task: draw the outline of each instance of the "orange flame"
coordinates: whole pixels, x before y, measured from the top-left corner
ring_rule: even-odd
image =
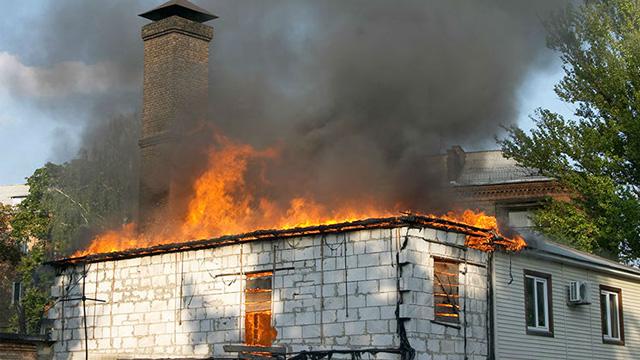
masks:
[[[443,216],[441,216],[443,219],[460,222],[477,227],[490,230],[494,232],[496,236],[492,239],[488,239],[484,237],[467,236],[466,245],[470,247],[485,251],[490,251],[494,250],[494,243],[502,244],[507,250],[518,251],[522,249],[526,246],[526,242],[520,235],[516,235],[510,238],[505,237],[499,230],[497,219],[495,216],[491,216],[481,211],[473,211],[468,209],[460,213],[450,212]]]
[[[371,199],[346,199],[338,206],[328,207],[316,201],[310,196],[302,196],[291,198],[285,206],[267,196],[259,196],[252,185],[247,183],[247,173],[251,164],[257,163],[262,164],[277,157],[279,152],[275,149],[257,150],[249,145],[237,143],[221,135],[215,135],[215,141],[219,146],[209,152],[208,165],[206,171],[195,181],[186,213],[181,224],[159,234],[150,233],[140,234],[133,223],[128,224],[117,230],[108,231],[96,237],[87,249],[76,252],[71,257],[77,257],[91,254],[112,252],[225,235],[244,233],[260,229],[287,229],[297,227],[340,223],[375,217],[388,217],[397,215],[399,208],[393,209],[384,208]],[[441,218],[461,222],[481,228],[494,230],[497,234],[498,227],[496,218],[483,213],[466,210],[462,214],[449,213]],[[469,239],[467,244],[482,250],[492,250],[486,238]],[[504,244],[511,250],[519,250],[524,244],[524,240],[517,238],[516,245],[510,240]]]

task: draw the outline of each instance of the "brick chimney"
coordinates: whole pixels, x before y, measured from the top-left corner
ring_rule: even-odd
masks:
[[[213,35],[213,28],[202,23],[218,17],[185,0],[172,0],[138,16],[154,21],[142,27],[142,37],[144,44],[143,104],[141,126],[141,137],[139,141],[141,160],[139,210],[139,221],[142,232],[154,221],[159,219],[171,209],[172,203],[169,196],[175,167],[172,151],[185,132],[185,117],[205,102],[208,94],[208,74],[209,44]]]
[[[451,182],[457,180],[461,173],[465,163],[466,157],[465,152],[460,145],[456,145],[447,150],[446,159],[446,166],[447,182]]]

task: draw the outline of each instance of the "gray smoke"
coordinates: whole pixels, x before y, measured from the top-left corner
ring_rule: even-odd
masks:
[[[442,0],[438,1],[334,0],[328,1],[272,0],[193,1],[221,17],[209,23],[215,30],[211,56],[209,116],[212,127],[233,138],[260,148],[279,143],[283,152],[281,161],[267,171],[272,186],[260,190],[282,200],[297,194],[310,194],[325,205],[337,204],[343,196],[373,196],[388,204],[398,204],[418,210],[439,202],[432,191],[436,175],[426,159],[454,143],[469,147],[491,147],[500,125],[512,124],[516,116],[516,93],[529,72],[548,64],[552,54],[545,48],[544,31],[540,20],[565,4],[556,0]],[[105,123],[116,114],[137,109],[141,100],[142,44],[138,30],[146,21],[135,15],[158,5],[162,1],[120,1],[98,2],[59,0],[52,3],[40,31],[30,35],[35,62],[50,63],[79,60],[89,64],[108,63],[106,78],[117,84],[102,93],[68,96],[68,102],[42,99],[40,105],[68,114],[70,123],[80,111],[86,137],[83,146],[94,146]],[[50,82],[73,83],[72,75],[45,78]],[[185,176],[198,176],[197,163],[194,172]]]
[[[512,124],[516,117],[516,93],[530,70],[547,64],[551,54],[545,48],[543,27],[540,19],[563,4],[557,1],[354,1],[265,2],[258,1],[224,2],[209,7],[221,17],[213,23],[218,32],[213,44],[212,75],[212,119],[229,134],[254,144],[266,145],[278,140],[285,144],[285,164],[273,170],[274,191],[309,192],[326,204],[338,204],[346,193],[353,197],[374,196],[387,205],[397,204],[417,210],[441,205],[443,200],[433,188],[442,171],[427,162],[428,157],[455,143],[470,147],[494,147],[493,138],[501,125]]]

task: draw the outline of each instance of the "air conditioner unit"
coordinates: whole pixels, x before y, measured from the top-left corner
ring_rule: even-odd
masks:
[[[570,281],[569,286],[569,293],[568,300],[569,304],[578,305],[589,304],[589,300],[588,295],[589,294],[588,283],[584,281]]]

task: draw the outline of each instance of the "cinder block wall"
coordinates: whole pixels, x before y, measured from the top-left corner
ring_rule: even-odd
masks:
[[[400,317],[406,319],[405,326],[410,344],[415,349],[418,360],[434,359],[486,359],[488,350],[487,333],[488,306],[487,299],[487,253],[464,247],[465,236],[432,229],[410,229],[407,233],[403,232],[404,249],[400,254],[401,283],[402,304],[400,308]],[[433,271],[435,258],[458,260],[459,280],[459,294],[460,318],[459,323],[450,325],[442,322],[434,322]]]
[[[86,264],[85,292],[87,297],[99,299],[106,302],[86,301],[86,316],[90,357],[108,359],[132,356],[159,357],[173,356],[198,357],[230,355],[223,351],[223,344],[243,342],[243,279],[240,273],[275,270],[273,280],[273,322],[278,333],[275,345],[284,345],[292,352],[307,350],[375,348],[397,348],[400,344],[396,308],[418,359],[463,359],[464,349],[463,331],[433,323],[433,255],[464,259],[464,251],[446,244],[464,243],[463,235],[427,229],[421,230],[399,228],[356,231],[338,234],[255,242],[209,249]],[[467,348],[470,358],[486,358],[486,274],[484,268],[468,264],[466,275],[461,274],[461,281],[469,285],[460,292],[467,303]],[[82,301],[59,301],[48,315],[54,319],[55,358],[84,358],[84,333]],[[58,278],[51,294],[56,297],[76,298],[82,296],[82,264],[67,268]],[[468,249],[467,258],[479,263],[486,260],[483,253]],[[376,358],[398,358],[398,355],[379,353]]]

